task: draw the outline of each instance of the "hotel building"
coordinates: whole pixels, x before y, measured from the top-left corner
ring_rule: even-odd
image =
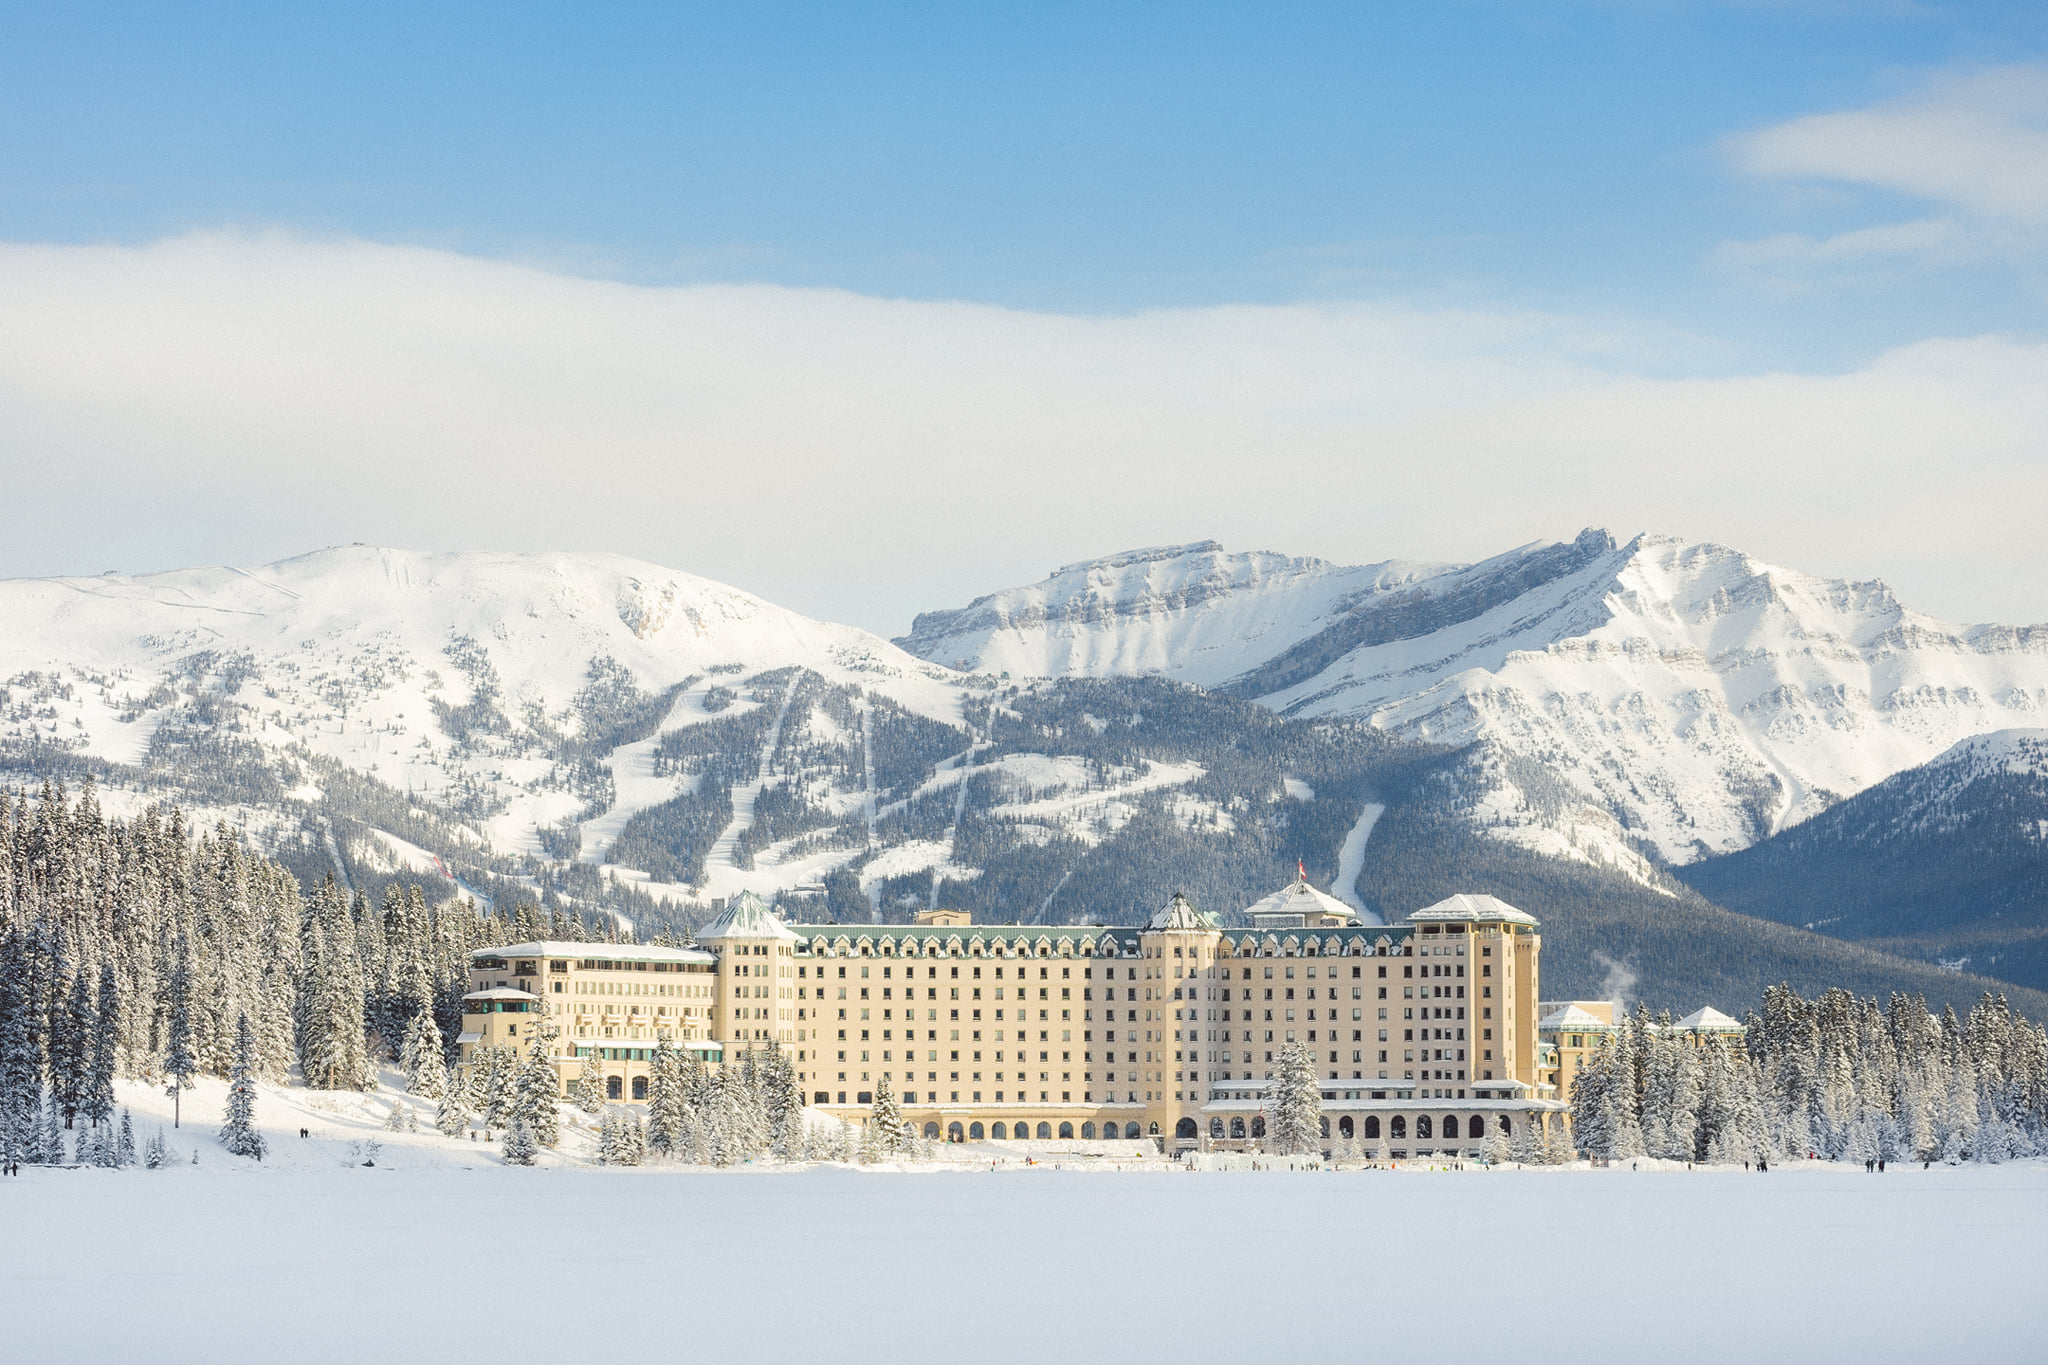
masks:
[[[615,1099],[644,1100],[651,1053],[661,1039],[718,1063],[769,1045],[789,1052],[810,1104],[853,1122],[863,1120],[885,1075],[908,1120],[934,1140],[1154,1138],[1163,1150],[1251,1147],[1263,1136],[1262,1095],[1287,1044],[1307,1048],[1320,1074],[1329,1142],[1392,1155],[1479,1154],[1492,1133],[1550,1124],[1565,1106],[1541,1074],[1539,924],[1492,896],[1454,896],[1393,925],[1372,924],[1301,879],[1247,909],[1229,929],[1178,894],[1141,926],[973,924],[963,911],[932,910],[908,925],[787,924],[754,895],[738,896],[684,950],[577,943],[527,943],[475,953],[462,1037],[465,1061],[478,1046],[525,1046],[536,1010],[549,1017],[564,1093],[594,1051]]]

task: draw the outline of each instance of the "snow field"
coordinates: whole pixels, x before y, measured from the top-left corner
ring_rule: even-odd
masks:
[[[465,1360],[490,1347],[531,1359],[589,1351],[594,1310],[662,1325],[634,1349],[673,1359],[1042,1362],[1112,1357],[1181,1362],[1260,1362],[1313,1353],[1338,1361],[1406,1358],[1693,1362],[2039,1361],[2048,1277],[2038,1238],[2048,1219],[2048,1170],[2037,1164],[1966,1168],[1662,1172],[1558,1170],[1183,1173],[1160,1162],[1152,1175],[1043,1167],[895,1175],[837,1167],[781,1173],[674,1169],[261,1169],[213,1151],[196,1170],[33,1170],[0,1186],[4,1221],[19,1251],[0,1292],[11,1359],[354,1362],[368,1355]]]

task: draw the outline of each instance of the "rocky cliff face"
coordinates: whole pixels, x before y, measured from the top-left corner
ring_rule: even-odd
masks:
[[[1483,746],[1501,760],[1497,799],[1504,832],[1535,826],[1642,847],[1675,864],[1748,846],[1976,733],[2037,723],[2048,714],[2048,627],[1952,626],[1906,609],[1882,583],[1825,580],[1762,562],[1725,547],[1644,536],[1623,545],[1591,530],[1567,543],[1535,544],[1472,566],[1338,566],[1195,547],[1073,566],[1041,584],[984,598],[960,613],[927,615],[903,646],[930,659],[939,640],[969,666],[1045,676],[1155,671],[1248,697],[1290,716],[1351,716],[1414,739]]]

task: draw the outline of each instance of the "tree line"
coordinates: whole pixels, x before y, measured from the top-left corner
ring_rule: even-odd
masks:
[[[1640,1009],[1609,1034],[1574,1081],[1571,1096],[1575,1145],[1595,1160],[1646,1156],[1693,1162],[1751,1162],[1812,1155],[1832,1160],[2002,1161],[2048,1153],[2048,1033],[2011,1009],[2002,997],[1988,994],[1963,1018],[1951,1006],[1931,1015],[1922,997],[1894,994],[1887,1005],[1834,988],[1811,1000],[1783,984],[1767,990],[1739,1046],[1710,1035],[1701,1041]]]

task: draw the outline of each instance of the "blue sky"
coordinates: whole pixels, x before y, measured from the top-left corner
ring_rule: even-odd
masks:
[[[2048,312],[2048,188],[2048,52],[2048,7],[2038,3],[1525,3],[1449,0],[1424,5],[924,6],[0,5],[0,245],[117,248],[128,256],[21,256],[26,280],[95,289],[118,261],[191,262],[164,249],[197,236],[246,245],[231,274],[252,290],[282,289],[258,243],[428,248],[451,270],[486,261],[645,291],[729,282],[851,292],[866,299],[993,305],[1015,321],[1366,306],[1439,321],[1544,317],[1501,396],[1540,371],[1618,382],[1854,377],[1913,347],[1965,339],[2034,347]],[[1107,544],[1028,536],[934,589],[929,565],[878,591],[897,610],[917,592],[996,587],[1010,568],[1185,533],[1272,537],[1275,526],[1190,502],[1182,514],[1089,525]],[[145,564],[285,552],[282,538],[229,540],[117,525],[66,528],[0,557],[0,572],[55,571],[128,553]],[[1919,581],[1956,615],[2048,605],[1936,546],[1851,563],[1883,528],[1865,524],[1809,567]],[[40,397],[53,391],[25,339],[20,369],[0,369],[0,429],[21,461],[88,440]],[[834,590],[717,544],[685,565],[848,611]],[[1603,512],[1592,486],[1539,516],[1487,515],[1472,536],[1570,534]],[[172,458],[139,410],[133,431],[89,434],[99,458],[159,473]],[[567,539],[691,561],[658,534],[612,528],[595,513],[560,524]],[[1984,417],[2019,434],[1983,459],[2033,475],[2044,462],[2029,410]],[[1771,529],[1707,517],[1685,534],[1751,535],[1796,560],[1812,519]],[[333,539],[418,537],[425,529],[365,509],[335,516]],[[1479,552],[1443,527],[1416,526],[1396,550],[1444,556]],[[1464,411],[1493,397],[1468,356],[1443,363],[1464,385],[1438,409]],[[138,356],[107,385],[155,391],[162,356]],[[1329,535],[1311,548],[1340,557],[1381,557]],[[301,281],[322,276],[311,247],[288,254]],[[548,533],[511,515],[499,523],[520,544]],[[165,277],[143,272],[131,298],[143,310]],[[54,284],[45,301],[59,320],[80,312]],[[1310,406],[1346,406],[1335,381]],[[223,393],[222,442],[241,410]],[[767,461],[740,442],[717,458]],[[1381,508],[1375,546],[1400,522]],[[24,339],[45,324],[16,307]],[[1629,503],[1607,516],[1665,516]]]
[[[1713,334],[1763,358],[1835,363],[1920,334],[2038,326],[2041,293],[2015,293],[2004,264],[1957,266],[1831,290],[1822,310],[1713,268],[1718,244],[1786,232],[1830,234],[1908,211],[1881,190],[1760,182],[1729,163],[1727,139],[1799,116],[1878,102],[1934,72],[2025,62],[2048,55],[2048,5],[1528,3],[1452,0],[1442,4],[1257,5],[431,6],[12,6],[0,57],[0,237],[40,242],[144,241],[196,227],[276,225],[514,257],[635,281],[756,280],[1077,311],[1375,294],[1622,311]]]

